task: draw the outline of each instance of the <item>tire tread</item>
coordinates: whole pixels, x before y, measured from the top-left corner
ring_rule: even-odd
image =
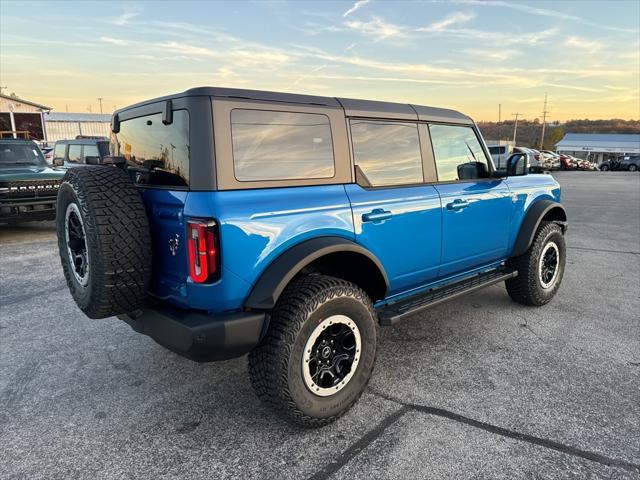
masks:
[[[341,279],[324,275],[313,274],[294,279],[283,292],[274,309],[267,333],[258,346],[250,352],[248,360],[249,372],[252,385],[259,398],[267,405],[275,410],[282,416],[303,427],[316,428],[333,422],[343,415],[360,397],[362,390],[338,414],[324,418],[311,417],[298,408],[289,391],[288,364],[297,335],[308,317],[322,304],[332,298],[350,296],[366,305],[373,319],[378,318],[368,296],[360,287]]]

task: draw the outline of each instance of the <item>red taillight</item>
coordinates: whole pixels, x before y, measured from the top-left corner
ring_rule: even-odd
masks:
[[[189,221],[187,225],[188,248],[189,268],[190,275],[193,281],[197,283],[203,283],[211,280],[217,277],[219,256],[217,247],[216,228],[215,222],[207,222]]]

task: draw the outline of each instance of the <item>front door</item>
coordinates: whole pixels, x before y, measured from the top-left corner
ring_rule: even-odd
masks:
[[[454,125],[430,125],[429,129],[432,141],[438,177],[436,188],[441,197],[443,230],[442,239],[442,259],[439,276],[443,278],[474,269],[505,258],[508,254],[509,226],[514,204],[508,187],[502,179],[490,178],[490,170],[489,161],[473,127]]]
[[[417,123],[352,119],[350,123],[354,157],[357,171],[358,183],[344,186],[352,207],[356,241],[377,256],[384,266],[389,280],[391,295],[403,292],[437,279],[441,249],[441,208],[439,195],[434,186],[425,184],[421,146]]]
[[[489,181],[466,182],[436,185],[441,197],[443,227],[441,277],[453,275],[505,258],[507,254],[510,216],[513,205],[510,190],[502,180],[497,179]]]

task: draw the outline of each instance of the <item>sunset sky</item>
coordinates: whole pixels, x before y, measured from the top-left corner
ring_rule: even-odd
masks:
[[[0,85],[4,94],[13,92],[26,99],[51,106],[57,111],[99,112],[97,97],[103,97],[104,112],[152,97],[204,85],[234,87],[385,100],[457,108],[479,120],[498,120],[498,103],[504,120],[516,112],[529,119],[541,116],[545,91],[549,96],[549,119],[562,121],[574,118],[640,118],[640,1],[527,1],[474,0],[405,2],[375,0],[314,2],[296,1],[198,2],[16,2],[0,1]]]

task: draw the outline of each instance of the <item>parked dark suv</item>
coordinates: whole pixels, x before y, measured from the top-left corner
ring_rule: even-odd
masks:
[[[13,223],[27,221],[53,220],[55,216],[56,197],[59,185],[65,172],[50,167],[45,161],[43,154],[37,144],[30,140],[1,138],[0,143],[0,223]]]
[[[90,164],[100,164],[105,156],[109,154],[109,139],[105,137],[87,137],[79,136],[75,139],[71,140],[60,140],[55,143],[53,154],[53,164],[56,166],[72,167]]]
[[[335,420],[357,401],[370,379],[375,361],[379,325],[391,325],[429,307],[498,282],[504,282],[513,301],[538,307],[552,300],[564,275],[566,214],[560,202],[560,185],[548,174],[528,174],[526,154],[511,155],[505,172],[497,172],[475,122],[458,111],[415,105],[208,87],[143,102],[116,112],[112,120],[112,155],[102,165],[68,169],[58,195],[58,247],[68,286],[79,308],[92,319],[115,315],[174,352],[201,363],[248,354],[249,374],[256,393],[285,417],[306,426],[320,426]]]

